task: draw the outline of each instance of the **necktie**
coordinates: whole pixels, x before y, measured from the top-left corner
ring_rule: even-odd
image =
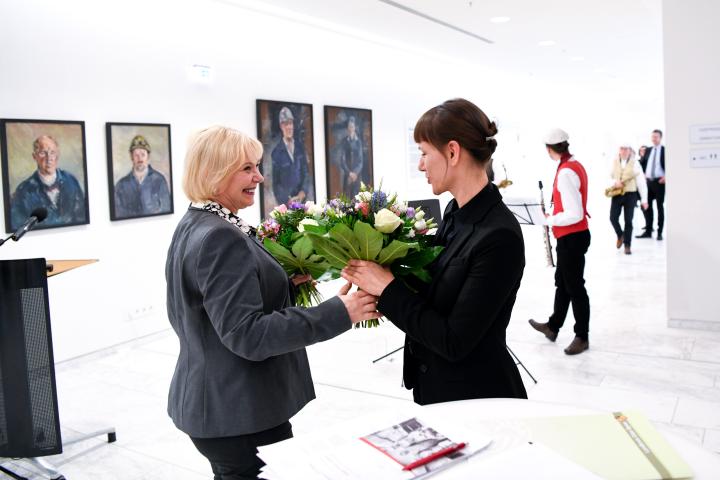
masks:
[[[657,171],[657,167],[658,161],[657,157],[659,148],[657,147],[653,147],[653,151],[651,168],[649,172],[649,178],[654,179],[658,178]]]

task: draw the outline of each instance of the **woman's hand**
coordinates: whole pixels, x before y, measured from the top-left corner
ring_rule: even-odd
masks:
[[[347,266],[342,270],[341,275],[344,279],[356,285],[362,290],[379,297],[387,286],[395,279],[389,269],[384,268],[375,262],[359,260],[350,260]]]
[[[311,275],[310,274],[298,275],[300,274],[295,274],[290,277],[290,279],[294,286],[298,287],[297,286],[307,282],[311,282],[313,280]]]
[[[614,186],[616,188],[622,188],[624,184],[622,183],[624,182],[617,180],[619,181],[615,181]]]
[[[641,203],[641,206],[643,210],[647,210],[649,206],[647,202],[643,202],[645,203]]]
[[[358,323],[364,320],[377,319],[382,317],[382,314],[377,311],[377,298],[365,291],[360,290],[348,295],[352,283],[348,283],[339,290],[338,296],[343,302],[349,314],[352,324]]]

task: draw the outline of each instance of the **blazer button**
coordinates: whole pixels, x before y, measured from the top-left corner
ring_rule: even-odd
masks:
[[[428,369],[427,365],[423,364],[422,363],[419,367],[419,371],[424,374],[425,373],[426,373]]]

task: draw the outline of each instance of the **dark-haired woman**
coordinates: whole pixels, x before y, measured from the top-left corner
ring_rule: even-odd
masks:
[[[404,386],[413,390],[415,402],[422,404],[477,398],[528,398],[516,365],[506,349],[506,330],[525,266],[523,237],[518,222],[503,202],[496,186],[489,182],[486,169],[496,148],[496,126],[475,104],[463,99],[454,99],[432,108],[418,120],[413,135],[421,151],[419,170],[424,172],[436,195],[449,191],[454,198],[447,207],[434,242],[446,248],[431,266],[432,283],[425,285],[415,285],[411,288],[375,263],[353,260],[343,271],[343,277],[367,292],[379,297],[378,310],[406,334],[404,365]]]

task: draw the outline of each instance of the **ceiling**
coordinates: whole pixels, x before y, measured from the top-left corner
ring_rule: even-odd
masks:
[[[263,5],[293,12],[310,23],[321,22],[323,26],[346,32],[354,36],[366,36],[374,40],[417,49],[544,82],[561,82],[569,87],[616,93],[631,100],[662,101],[662,33],[661,0],[607,0],[600,2],[585,0],[505,0],[501,1],[471,0],[263,0]],[[510,17],[506,23],[493,23],[491,19],[498,16]],[[542,41],[554,41],[552,46],[539,46]],[[228,0],[239,4],[243,0]],[[489,43],[477,37],[488,39]]]

